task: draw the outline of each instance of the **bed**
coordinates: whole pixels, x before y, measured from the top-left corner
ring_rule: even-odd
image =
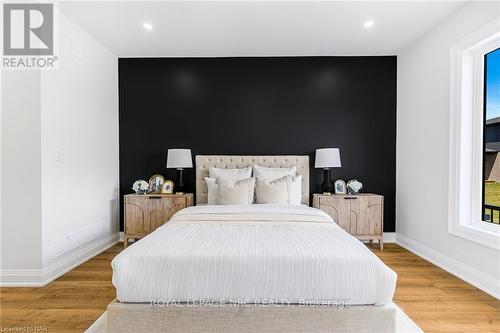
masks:
[[[170,221],[140,241],[122,251],[113,261],[113,283],[117,290],[117,298],[122,308],[115,306],[122,313],[123,305],[135,303],[171,305],[188,304],[279,305],[351,307],[351,311],[373,312],[380,323],[388,324],[380,318],[381,313],[392,313],[391,303],[396,283],[396,274],[384,264],[363,244],[336,225],[327,214],[309,206],[309,156],[196,156],[196,206],[179,211]],[[203,179],[208,173],[208,167],[231,168],[240,168],[255,164],[270,167],[297,166],[297,174],[302,174],[302,205],[250,205],[246,206],[228,205],[222,206],[206,205],[207,189]]]

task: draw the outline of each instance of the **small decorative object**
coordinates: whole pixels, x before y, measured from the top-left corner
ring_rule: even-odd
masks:
[[[336,180],[334,184],[335,190],[335,194],[347,194],[347,186],[345,181],[341,179],[337,180]]]
[[[358,194],[363,187],[362,183],[355,179],[351,179],[347,184],[347,187],[349,194]]]
[[[162,187],[163,183],[164,185],[165,180],[163,176],[158,174],[154,174],[156,175],[151,176],[149,180],[149,192],[147,193],[157,194],[161,193]]]
[[[135,181],[132,187],[132,188],[136,193],[137,194],[145,194],[149,187],[148,183],[144,180],[139,180]]]
[[[321,149],[316,149],[315,164],[315,168],[323,168],[324,172],[324,180],[321,186],[322,191],[324,194],[329,193],[331,194],[334,190],[334,184],[330,181],[331,175],[331,168],[336,167],[341,167],[340,153],[338,148],[323,148]]]
[[[184,168],[193,168],[191,150],[189,149],[168,149],[167,156],[167,168],[176,168],[178,173],[178,174],[175,186],[178,194],[182,193],[184,191],[183,172]]]
[[[169,180],[166,180],[163,185],[161,191],[162,194],[172,194],[174,189],[174,185],[173,181]]]

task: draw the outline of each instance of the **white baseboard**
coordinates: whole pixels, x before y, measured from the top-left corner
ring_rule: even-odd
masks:
[[[396,243],[396,233],[394,232],[384,232],[383,235],[383,242],[386,243]]]
[[[41,269],[2,269],[0,272],[0,287],[41,287],[44,285],[39,281],[41,281],[42,271]]]
[[[119,240],[120,242],[124,242],[124,232],[119,232]]]
[[[396,234],[396,243],[411,252],[417,255],[448,272],[454,275],[468,283],[480,289],[498,299],[500,299],[500,280],[494,278],[481,272],[474,268],[464,264],[450,257],[427,246],[404,236],[400,234]]]
[[[86,261],[108,249],[119,241],[119,232],[108,236],[101,237],[82,246],[59,257],[51,264],[41,269],[6,269],[0,270],[0,287],[41,287],[52,281]]]

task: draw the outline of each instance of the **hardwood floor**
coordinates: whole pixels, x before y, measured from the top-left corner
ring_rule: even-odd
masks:
[[[500,332],[500,301],[419,257],[395,244],[387,244],[383,252],[371,249],[385,263],[399,275],[394,300],[425,332],[441,333],[448,332],[461,333]]]
[[[0,288],[0,328],[20,327],[26,327],[26,332],[83,332],[106,310],[106,306],[116,297],[115,289],[111,282],[112,274],[110,262],[124,247],[121,243],[114,246],[103,253],[86,262],[47,285],[41,288]]]
[[[386,244],[384,252],[380,252],[375,245],[371,248],[385,263],[398,273],[398,281],[395,298],[396,303],[426,332],[442,333],[447,332],[459,333],[500,332],[500,302],[494,298],[409,252],[395,244]],[[123,249],[122,244],[118,244],[83,264],[42,288],[0,288],[0,332],[7,332],[11,327],[26,328],[26,332],[82,332],[87,328],[105,311],[107,304],[115,298],[115,290],[111,282],[112,274],[110,264],[111,259]]]

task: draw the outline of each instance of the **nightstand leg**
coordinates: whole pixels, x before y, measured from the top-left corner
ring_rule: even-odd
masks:
[[[128,245],[128,238],[126,237],[124,237],[124,247],[125,249]]]
[[[383,251],[383,239],[379,239],[380,250]]]

